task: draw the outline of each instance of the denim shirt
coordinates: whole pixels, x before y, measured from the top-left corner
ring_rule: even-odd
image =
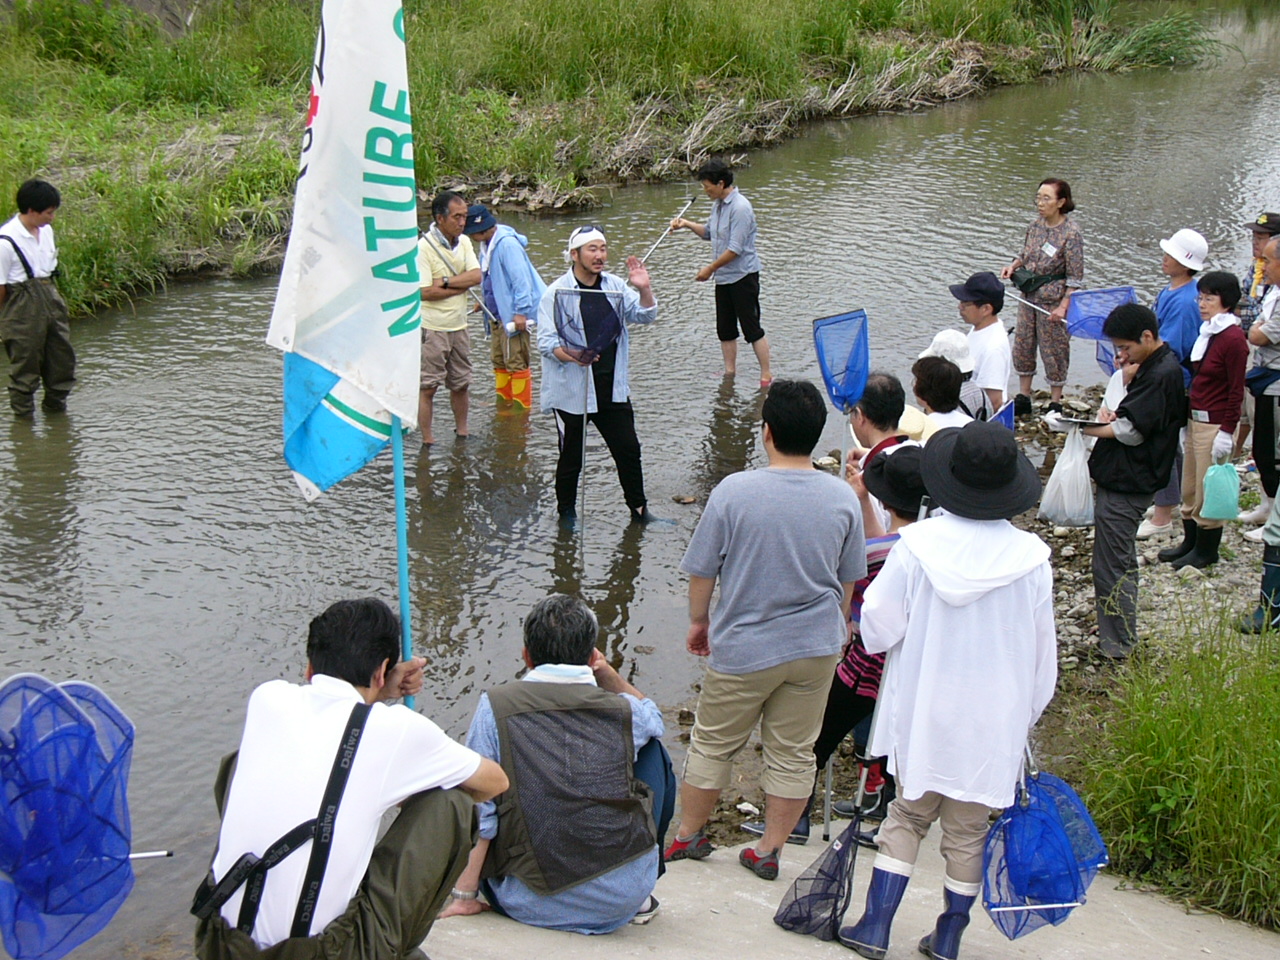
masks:
[[[554,356],[554,349],[562,345],[555,319],[555,295],[557,290],[577,289],[576,279],[571,269],[548,286],[542,297],[538,311],[537,342],[542,358],[541,407],[543,411],[559,410],[574,414],[593,413],[599,411],[593,378],[589,376],[590,367],[573,362],[563,362]],[[600,290],[622,293],[622,328],[617,344],[617,357],[613,383],[613,402],[623,403],[628,399],[629,324],[650,324],[657,318],[658,306],[641,307],[639,293],[614,274],[602,273]],[[575,303],[567,322],[582,336],[582,319]]]

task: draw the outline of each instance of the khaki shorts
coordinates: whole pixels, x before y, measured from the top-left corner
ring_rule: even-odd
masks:
[[[722,790],[730,786],[733,761],[746,745],[759,720],[765,767],[761,785],[767,794],[786,799],[799,799],[811,796],[815,778],[814,744],[819,734],[838,655],[800,659],[743,675],[724,674],[709,668],[705,671],[682,779],[696,788]]]
[[[427,329],[423,327],[422,332],[420,385],[423,390],[437,388],[443,384],[451,393],[467,389],[471,381],[471,365],[469,345],[469,334],[466,329],[446,332]]]
[[[494,370],[503,369],[513,372],[527,370],[530,365],[530,335],[526,330],[509,337],[502,330],[496,330],[491,334],[490,353]]]

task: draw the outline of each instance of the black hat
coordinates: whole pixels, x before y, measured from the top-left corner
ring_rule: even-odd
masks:
[[[922,498],[927,494],[921,471],[922,467],[923,448],[914,444],[904,444],[887,448],[878,453],[865,467],[863,479],[869,492],[887,506],[912,517],[919,513]]]
[[[924,448],[922,472],[925,485],[933,501],[951,514],[978,520],[1010,519],[1037,504],[1041,490],[1041,482],[1035,467],[1019,449],[1014,433],[1001,424],[989,421],[974,421],[961,428],[945,428],[933,434]]]
[[[954,284],[949,286],[950,293],[960,302],[991,303],[997,313],[1003,307],[1005,296],[1005,287],[993,272],[979,272],[969,277],[965,284]]]
[[[1280,213],[1270,212],[1263,212],[1253,221],[1245,224],[1246,229],[1259,233],[1263,233],[1273,236],[1280,234]]]
[[[462,232],[469,236],[484,232],[498,224],[496,218],[490,210],[482,204],[473,204],[468,208],[466,224]]]

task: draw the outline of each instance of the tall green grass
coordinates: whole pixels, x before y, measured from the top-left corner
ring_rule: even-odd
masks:
[[[894,107],[896,91],[912,106],[970,92],[975,84],[1022,80],[1065,66],[1119,69],[1135,64],[1177,62],[1205,55],[1204,33],[1194,21],[1161,19],[1134,29],[1109,27],[1112,0],[627,0],[597,0],[588,9],[570,0],[404,0],[419,182],[428,191],[445,184],[486,182],[514,198],[562,199],[597,181],[682,175],[684,157],[775,141],[807,118]],[[78,313],[160,284],[170,272],[215,267],[239,271],[274,262],[286,226],[319,9],[317,0],[208,0],[188,34],[174,38],[121,0],[18,0],[12,9],[0,8],[0,205],[27,176],[42,175],[58,184],[67,199],[59,221],[68,296]],[[950,73],[959,40],[989,68],[982,80]]]
[[[1190,614],[1164,642],[1165,653],[1123,672],[1115,707],[1103,729],[1099,751],[1087,757],[1083,793],[1110,848],[1113,869],[1163,886],[1171,893],[1246,921],[1273,927],[1280,926],[1280,697],[1280,634],[1247,639],[1236,632],[1228,614],[1202,610]]]

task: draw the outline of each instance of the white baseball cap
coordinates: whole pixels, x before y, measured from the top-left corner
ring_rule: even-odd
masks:
[[[962,374],[972,373],[975,365],[969,349],[966,334],[954,329],[944,329],[936,334],[928,348],[919,354],[918,358],[939,357],[949,360],[957,366]]]
[[[1197,271],[1203,269],[1208,253],[1208,243],[1201,234],[1191,229],[1180,229],[1169,238],[1161,240],[1159,244],[1162,250],[1176,261],[1189,269]]]

